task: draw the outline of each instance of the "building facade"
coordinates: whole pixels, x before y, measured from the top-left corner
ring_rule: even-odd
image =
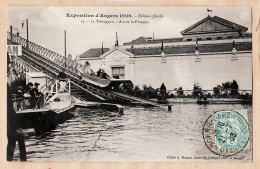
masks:
[[[120,46],[102,49],[101,48],[91,49],[79,56],[79,62],[84,65],[87,64],[94,72],[101,68],[109,75],[114,78],[127,79],[131,80],[136,85],[150,85],[156,89],[164,82],[168,90],[181,87],[184,89],[192,89],[194,84],[197,83],[205,90],[209,90],[216,86],[228,81],[236,80],[240,89],[252,90],[252,42],[251,35],[246,33],[247,28],[221,18],[208,16],[181,32],[182,38],[157,39],[141,37],[131,42],[127,42]]]

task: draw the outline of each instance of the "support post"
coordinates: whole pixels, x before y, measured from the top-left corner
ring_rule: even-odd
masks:
[[[66,59],[66,29],[64,32],[64,47],[65,57]]]
[[[168,111],[172,111],[171,105],[168,105]]]
[[[10,33],[11,37],[10,35],[11,41],[12,42],[13,41],[13,37],[12,24],[10,27]]]
[[[124,111],[123,108],[119,108],[119,114],[120,116],[124,115]]]
[[[65,59],[65,68],[66,66],[66,29],[64,32],[64,45]]]
[[[27,35],[27,47],[28,49],[29,36],[28,31],[29,33],[28,28],[28,19],[26,19],[26,23]]]

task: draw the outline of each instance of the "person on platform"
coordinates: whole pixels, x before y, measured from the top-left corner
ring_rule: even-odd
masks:
[[[31,109],[35,108],[35,105],[36,101],[35,103],[36,97],[36,93],[34,87],[35,86],[33,86],[29,88],[30,100],[30,107]]]
[[[34,83],[29,82],[25,87],[25,91],[23,96],[24,98],[24,109],[31,108],[31,98],[30,91],[32,90],[33,84]]]
[[[41,84],[36,82],[34,84],[34,88],[33,89],[36,96],[39,96],[39,90],[38,86]]]
[[[66,76],[64,67],[60,73],[59,71],[58,77],[60,81],[66,81],[67,76]]]
[[[35,83],[33,89],[32,88],[34,95],[35,93],[35,99],[34,97],[35,101],[34,99],[35,104],[35,108],[40,108],[39,104],[40,105],[39,103],[41,102],[39,102],[40,94],[38,86],[41,84],[36,82]]]
[[[20,127],[19,126],[15,110],[13,104],[11,92],[11,88],[9,85],[9,83],[7,83],[7,137],[8,141],[7,148],[7,161],[11,161],[13,160],[14,150],[15,152],[16,141],[18,141],[18,143],[20,154],[20,160],[23,161],[27,161],[26,153],[26,149],[24,139],[24,134]],[[10,66],[9,68],[10,61],[8,56],[7,61],[8,66],[7,71],[7,77],[8,79],[11,78],[10,75]],[[8,82],[10,82],[9,79]]]
[[[108,79],[109,77],[109,75],[105,72],[103,70],[102,77],[104,79]]]
[[[102,74],[102,69],[100,68],[97,72],[97,76],[100,77]]]
[[[90,75],[93,76],[95,75],[95,73],[91,68],[90,70]]]
[[[65,73],[65,69],[62,69],[61,73],[60,71],[58,75],[58,76],[60,84],[60,90],[58,91],[63,92],[64,92],[65,88],[65,83],[67,79],[66,80],[67,77]]]
[[[24,110],[24,101],[23,103],[24,99],[23,87],[22,86],[18,86],[17,89],[16,97],[17,101],[17,108],[16,106],[17,110],[16,108],[17,111],[22,110]]]
[[[164,99],[166,96],[166,86],[164,84],[163,82],[160,88],[160,94]]]

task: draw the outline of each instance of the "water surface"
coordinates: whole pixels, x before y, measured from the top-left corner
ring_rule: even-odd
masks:
[[[43,136],[31,136],[25,140],[27,151],[28,161],[179,161],[184,159],[176,160],[166,158],[170,156],[188,157],[204,155],[215,156],[205,145],[203,140],[202,131],[203,125],[206,120],[214,111],[223,110],[234,110],[247,109],[249,113],[249,125],[250,133],[252,133],[252,106],[248,105],[241,105],[237,104],[233,105],[228,104],[214,105],[180,104],[174,104],[172,108],[172,112],[168,112],[166,108],[125,107],[123,116],[119,116],[114,112],[110,112],[100,108],[78,108],[73,111],[74,117],[59,125],[53,130]],[[252,160],[252,151],[248,151],[237,155],[247,160]],[[18,159],[17,153],[14,160]]]

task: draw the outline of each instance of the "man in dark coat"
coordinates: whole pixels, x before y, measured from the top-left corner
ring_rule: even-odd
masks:
[[[18,143],[20,154],[20,159],[21,161],[25,161],[27,160],[26,155],[26,150],[25,146],[24,137],[22,130],[19,127],[18,121],[16,115],[15,109],[14,108],[12,99],[11,90],[9,85],[7,82],[7,136],[8,140],[7,151],[7,161],[11,161],[13,160],[13,156],[16,144],[16,141],[18,141]],[[7,70],[7,74],[11,73],[10,72],[11,67],[10,63],[11,63],[10,59],[7,54],[7,64],[8,66]],[[6,76],[9,78],[10,78],[8,75]]]
[[[66,81],[66,77],[67,78],[65,73],[65,69],[61,69],[63,70],[60,72],[59,71],[58,77],[60,81]]]
[[[11,86],[7,85],[7,135],[8,139],[7,152],[7,161],[12,161],[15,148],[16,144],[16,141],[18,141],[18,143],[20,154],[20,160],[22,161],[26,161],[26,151],[23,133],[21,129],[19,127],[18,121],[16,115],[16,113],[14,109],[12,99],[10,87]]]
[[[24,95],[23,91],[24,91],[22,86],[18,86],[16,94],[17,104],[17,109],[15,110],[19,111],[20,109],[23,110],[24,108],[23,100],[24,98],[23,93]]]
[[[166,87],[163,82],[160,88],[160,93],[163,98],[167,97],[166,96]]]
[[[62,69],[62,72],[59,72],[58,76],[60,84],[60,89],[59,90],[60,92],[64,92],[65,88],[65,83],[67,79],[66,80],[67,77],[65,73],[65,69]]]

